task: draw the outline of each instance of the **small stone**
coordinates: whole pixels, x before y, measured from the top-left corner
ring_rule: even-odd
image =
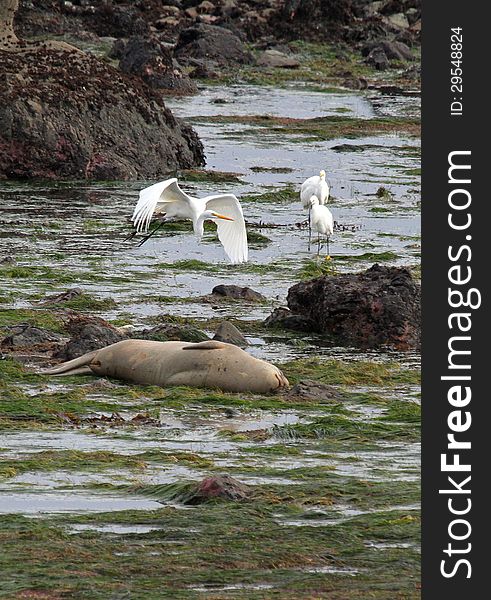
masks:
[[[164,29],[170,27],[177,27],[179,24],[179,19],[177,19],[171,16],[170,16],[159,19],[155,23],[155,25],[157,29]]]
[[[216,9],[215,5],[207,0],[203,0],[197,7],[198,13],[203,14],[209,14],[215,11]]]
[[[403,29],[405,29],[409,27],[409,23],[407,18],[405,14],[403,13],[395,13],[397,14],[390,15],[386,17],[390,24],[391,24],[396,27]]]
[[[214,25],[219,19],[219,17],[213,15],[203,14],[198,16],[198,18],[200,22],[208,25]]]
[[[193,492],[185,499],[185,504],[189,504],[194,505],[217,499],[236,501],[245,500],[251,493],[251,489],[246,485],[228,475],[219,475],[206,478],[198,484]]]
[[[212,288],[212,294],[216,296],[220,296],[234,299],[251,301],[254,302],[261,302],[266,300],[265,296],[248,287],[242,287],[234,285],[227,285],[221,284]]]
[[[213,338],[215,340],[235,345],[240,347],[244,347],[248,345],[248,343],[246,339],[237,327],[228,321],[223,321],[218,327]]]
[[[46,349],[51,350],[54,344],[59,343],[62,338],[61,335],[41,328],[35,327],[29,324],[20,324],[11,328],[11,333],[1,341],[0,346],[5,349],[16,350],[21,348],[36,349]]]
[[[221,76],[219,73],[208,66],[204,64],[200,64],[195,67],[189,74],[190,79],[217,79]]]
[[[68,301],[80,296],[84,293],[81,288],[74,288],[62,293],[48,296],[40,301],[39,300],[39,304],[46,305],[57,304]]]
[[[188,18],[195,19],[198,17],[198,12],[196,9],[196,8],[191,7],[184,10],[185,14]]]
[[[342,394],[333,387],[316,381],[307,380],[303,380],[293,386],[286,396],[289,398],[299,398],[318,401],[316,402],[331,401],[338,401],[342,398]]]
[[[199,329],[188,325],[182,325],[171,323],[164,323],[144,332],[140,332],[138,336],[144,339],[159,341],[180,341],[196,343],[209,340],[208,335]]]
[[[366,63],[372,66],[377,70],[387,70],[389,67],[389,61],[385,53],[381,48],[377,47],[372,50],[366,59]]]
[[[301,65],[298,60],[281,52],[276,50],[271,49],[263,52],[261,56],[258,59],[257,64],[260,66],[272,67],[277,68],[285,68],[292,69],[297,68]]]
[[[168,16],[179,17],[180,13],[180,9],[176,6],[168,5],[164,5],[162,8],[162,12],[160,13],[164,15],[164,16]]]

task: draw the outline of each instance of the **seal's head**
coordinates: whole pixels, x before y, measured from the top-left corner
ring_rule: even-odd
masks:
[[[261,379],[262,387],[266,385],[269,392],[279,392],[289,387],[289,381],[282,372],[282,371],[275,366],[264,362],[263,372],[262,373],[256,372],[259,376],[257,380]]]

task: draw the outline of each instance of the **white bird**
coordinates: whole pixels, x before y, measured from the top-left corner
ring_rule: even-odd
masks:
[[[217,224],[217,235],[226,253],[232,264],[247,262],[248,258],[248,249],[246,228],[241,204],[234,194],[224,194],[208,196],[203,198],[194,198],[188,195],[180,189],[176,178],[172,178],[153,185],[142,190],[139,195],[139,200],[135,208],[131,219],[137,232],[147,232],[153,215],[159,215],[162,221],[158,228],[167,220],[174,218],[191,220],[195,234],[201,239],[204,233],[204,220],[211,220]],[[151,235],[157,230],[154,228]]]
[[[321,235],[326,237],[326,257],[330,259],[329,252],[329,241],[334,229],[334,222],[332,213],[325,205],[321,205],[317,196],[312,195],[310,199],[312,229],[318,233],[318,250],[317,254],[319,255],[321,247],[321,241],[320,243]]]
[[[321,170],[318,176],[313,176],[304,181],[301,187],[300,194],[301,201],[304,209],[308,209],[309,213],[308,217],[309,227],[309,244],[311,237],[311,205],[310,200],[313,195],[317,197],[320,205],[326,204],[329,197],[329,186],[326,181],[326,174],[324,170]]]
[[[326,204],[329,196],[329,186],[326,181],[326,174],[324,170],[321,170],[319,175],[311,177],[304,181],[301,187],[300,196],[302,204],[304,209],[310,209],[311,205],[310,201],[312,196],[315,195],[318,200],[320,205]]]

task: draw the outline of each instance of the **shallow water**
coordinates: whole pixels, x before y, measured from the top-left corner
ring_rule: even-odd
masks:
[[[114,298],[118,303],[118,309],[107,311],[104,316],[115,318],[123,311],[142,321],[165,310],[185,316],[247,315],[254,320],[270,313],[270,306],[215,306],[198,302],[161,304],[148,296],[198,297],[208,293],[217,282],[238,283],[258,289],[274,303],[282,303],[292,279],[284,274],[300,267],[304,261],[316,255],[308,250],[307,232],[294,226],[307,218],[299,202],[272,202],[242,201],[247,221],[280,224],[286,228],[261,230],[272,241],[265,248],[251,248],[251,265],[275,264],[267,273],[255,273],[250,268],[227,266],[220,244],[198,243],[191,232],[180,232],[153,238],[140,248],[123,240],[130,229],[126,224],[141,188],[153,182],[28,184],[0,183],[2,205],[1,218],[0,257],[12,255],[20,265],[40,265],[66,270],[74,275],[76,285],[97,296]],[[198,125],[197,129],[205,145],[208,169],[240,173],[242,183],[184,183],[184,188],[197,195],[220,192],[233,192],[240,197],[290,185],[298,188],[302,181],[323,167],[327,170],[333,201],[331,206],[336,222],[355,226],[357,231],[336,231],[331,240],[331,254],[339,271],[365,267],[372,263],[335,262],[336,255],[356,256],[368,251],[376,253],[394,252],[393,264],[414,264],[419,262],[418,240],[420,231],[419,200],[419,177],[407,172],[419,166],[418,140],[392,135],[363,138],[364,152],[340,153],[331,148],[344,143],[357,143],[361,140],[336,139],[325,142],[292,142],[289,136],[270,135],[262,128],[254,128],[256,135],[236,140],[228,137],[236,125]],[[316,116],[323,111],[334,112],[341,106],[368,120],[374,113],[365,96],[320,93],[233,86],[229,88],[214,87],[195,97],[169,100],[169,107],[184,117],[211,114],[277,114],[285,116]],[[20,307],[29,305],[29,296],[46,290],[45,279],[41,274],[26,280],[12,279],[7,288],[15,294],[14,305]],[[219,265],[217,272],[208,273],[159,268],[158,263],[171,263],[182,258],[202,260]],[[382,200],[373,195],[382,184],[393,193],[393,200]],[[256,166],[289,168],[289,173],[254,172]],[[62,291],[71,285],[50,282],[49,291]],[[211,101],[220,97],[227,103],[217,105]]]
[[[40,268],[26,277],[4,277],[0,274],[2,308],[33,308],[42,296],[77,286],[101,299],[113,299],[118,303],[97,313],[103,317],[148,327],[157,315],[168,314],[199,319],[237,317],[248,321],[264,319],[273,308],[284,303],[288,288],[299,279],[299,270],[316,254],[308,249],[307,231],[296,226],[307,218],[298,200],[266,202],[256,199],[242,200],[247,222],[274,223],[285,227],[258,230],[271,240],[265,247],[250,249],[250,266],[229,266],[218,243],[198,243],[191,231],[169,233],[153,238],[142,247],[124,240],[130,230],[128,221],[141,188],[154,182],[82,182],[52,183],[0,182],[0,259],[11,255],[19,266]],[[417,482],[419,475],[419,445],[415,443],[381,443],[362,449],[348,445],[343,451],[325,450],[323,440],[281,440],[272,434],[274,427],[308,423],[320,413],[294,407],[280,410],[240,410],[226,418],[223,408],[196,406],[173,410],[160,403],[157,427],[87,426],[15,431],[1,435],[0,459],[23,459],[44,452],[110,452],[129,457],[156,450],[176,455],[176,460],[160,465],[150,464],[144,469],[59,469],[49,472],[35,470],[5,478],[0,485],[0,512],[41,515],[158,510],[163,504],[127,489],[134,485],[153,486],[200,480],[214,472],[228,472],[250,486],[301,486],[305,470],[325,467],[333,476],[377,483],[394,481]],[[366,252],[395,254],[387,264],[419,265],[420,222],[419,139],[398,135],[380,135],[312,142],[297,135],[282,135],[254,125],[238,123],[221,124],[206,122],[209,116],[269,115],[296,118],[313,118],[332,115],[370,119],[378,115],[411,115],[418,111],[418,99],[345,93],[328,94],[288,88],[279,90],[249,86],[213,86],[194,97],[170,99],[167,103],[177,115],[192,119],[206,149],[208,170],[239,174],[239,183],[182,182],[184,189],[198,196],[224,191],[242,197],[299,186],[305,178],[326,168],[333,198],[330,207],[337,222],[354,230],[334,232],[331,244],[332,264],[341,272],[367,268],[373,261],[355,259]],[[396,362],[413,370],[419,367],[419,354],[384,351],[363,352],[350,348],[334,348],[315,335],[305,338],[272,332],[266,337],[247,333],[250,353],[275,362],[315,356],[351,361]],[[211,303],[200,300],[218,283],[247,285],[267,296],[267,304]],[[146,534],[158,531],[158,526],[108,523],[72,525],[70,533]],[[362,513],[355,506],[332,506],[338,516],[312,520],[280,517],[281,526],[331,527]],[[141,399],[113,398],[110,386],[87,393],[87,399],[120,404],[122,417],[129,419],[140,410]],[[196,586],[189,589],[198,593],[270,589],[272,583]],[[418,386],[404,385],[375,390],[379,395],[410,402],[418,401]],[[384,409],[347,403],[346,408],[357,411],[356,418],[368,422],[380,416]],[[357,575],[356,569],[320,565],[300,569],[305,573]],[[22,385],[31,396],[62,391],[65,384],[57,380],[47,386]],[[208,273],[172,265],[181,259],[196,259],[215,265]],[[212,470],[202,463],[180,463],[181,454],[212,461]],[[364,146],[361,152],[341,152],[335,148],[344,144]],[[385,200],[375,195],[382,185],[393,195]],[[286,456],[267,454],[283,443]],[[351,386],[353,393],[374,391],[368,386]],[[110,415],[97,407],[91,410],[92,416]],[[258,171],[257,167],[282,169],[281,173]],[[60,281],[59,274],[70,274],[71,281]],[[381,551],[385,547],[376,541],[373,547]],[[351,260],[335,260],[341,254]]]

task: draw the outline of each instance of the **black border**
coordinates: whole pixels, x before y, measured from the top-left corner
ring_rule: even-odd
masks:
[[[423,574],[422,595],[424,600],[491,597],[486,581],[490,573],[488,538],[490,520],[487,509],[491,504],[488,494],[490,445],[486,442],[491,439],[490,396],[486,376],[491,370],[487,340],[489,329],[488,308],[490,269],[488,264],[490,232],[487,219],[491,196],[486,176],[491,174],[490,121],[489,66],[490,12],[488,3],[445,1],[428,1],[423,5],[422,54],[422,213],[423,373],[422,530],[423,534],[422,557]],[[467,568],[460,567],[454,577],[445,578],[440,574],[441,561],[447,557],[443,552],[450,540],[447,529],[452,518],[447,507],[448,496],[439,495],[439,490],[448,488],[448,473],[440,473],[440,455],[447,450],[448,414],[452,409],[447,402],[448,382],[442,382],[439,378],[447,373],[449,328],[447,321],[450,310],[448,306],[448,246],[460,246],[467,234],[472,235],[471,248],[472,287],[478,288],[482,295],[482,306],[472,311],[471,349],[472,373],[472,400],[468,409],[472,414],[472,425],[466,436],[472,440],[472,449],[462,452],[462,462],[471,462],[471,490],[472,508],[467,517],[473,530],[468,540],[472,545],[471,552],[460,557],[469,559],[472,569],[471,577],[466,579]],[[452,232],[448,222],[448,153],[455,150],[471,150],[471,185],[466,187],[472,192],[472,225],[467,232]],[[450,88],[450,31],[451,27],[463,27],[463,115],[451,117],[450,104],[454,95]]]

